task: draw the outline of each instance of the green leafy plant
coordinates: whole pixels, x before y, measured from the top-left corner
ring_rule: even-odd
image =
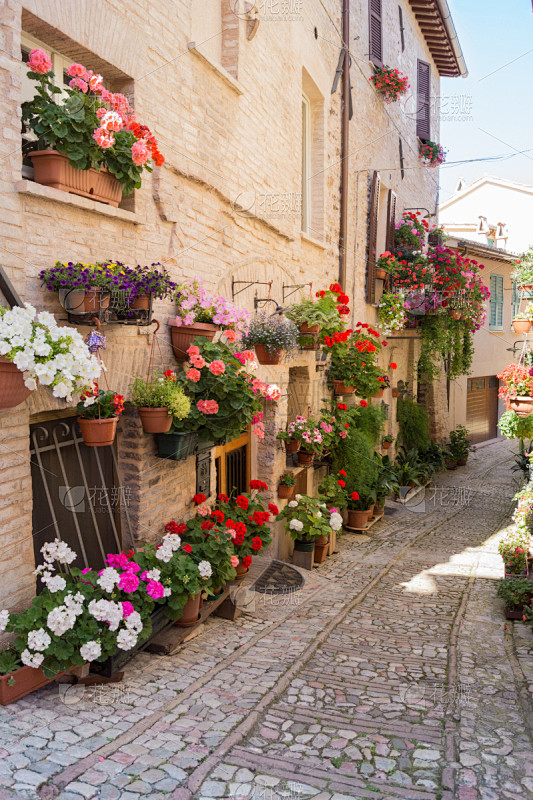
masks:
[[[504,601],[506,608],[511,609],[515,607],[520,607],[526,604],[530,604],[533,597],[533,583],[527,578],[504,578],[498,583],[497,596]]]
[[[358,430],[366,434],[369,440],[376,446],[380,440],[386,418],[386,412],[382,405],[378,405],[358,406],[357,413],[354,423]],[[392,437],[389,439],[392,441]]]
[[[299,326],[306,324],[310,327],[317,325],[320,327],[320,334],[322,339],[326,336],[331,336],[335,331],[339,331],[343,329],[344,325],[342,317],[338,309],[338,295],[329,290],[323,293],[317,292],[317,299],[306,298],[299,303],[292,306],[285,312],[285,316]]]
[[[91,388],[87,389],[80,397],[80,401],[77,405],[77,411],[83,419],[106,419],[118,416],[124,411],[124,397],[110,390],[103,390],[99,389],[98,384],[94,384]]]
[[[282,474],[278,483],[283,486],[287,486],[291,487],[296,484],[296,477],[293,472],[288,472]]]
[[[312,541],[322,536],[326,537],[330,535],[332,528],[330,515],[322,498],[316,498],[305,495],[297,495],[295,500],[291,500],[285,508],[278,514],[277,520],[285,520],[285,528],[293,540]]]
[[[510,409],[499,418],[498,427],[503,436],[509,439],[517,438],[522,440],[533,438],[533,415],[523,418],[519,417],[514,410]]]
[[[347,495],[345,490],[346,482],[346,472],[342,470],[336,473],[332,472],[325,477],[318,486],[319,493],[328,506],[340,509],[345,508],[347,504]]]
[[[13,647],[11,646],[0,653],[0,675],[6,675],[14,672],[23,666],[20,657],[20,653]]]
[[[506,572],[510,574],[517,575],[527,572],[527,560],[529,537],[527,538],[516,531],[511,531],[500,543],[498,551],[504,561]]]
[[[523,254],[521,259],[517,260],[511,274],[511,279],[519,285],[517,286],[526,286],[533,285],[533,246]]]
[[[449,434],[450,438],[448,449],[451,453],[453,458],[460,460],[465,459],[468,457],[470,451],[474,451],[476,449],[471,446],[469,432],[464,426],[460,425]]]
[[[375,452],[373,443],[366,433],[353,427],[348,430],[347,437],[340,442],[332,461],[332,471],[336,473],[343,469],[347,474],[345,479],[346,485],[345,489],[348,495],[355,491],[365,500],[369,497],[375,496],[378,477],[378,458]]]
[[[397,408],[397,418],[399,425],[399,440],[407,449],[424,450],[430,445],[429,427],[429,419],[427,411],[412,398],[408,397],[402,397],[398,399]]]
[[[137,407],[162,408],[167,408],[171,416],[178,420],[186,418],[191,409],[191,403],[184,391],[182,384],[178,383],[176,373],[168,369],[164,374],[155,373],[149,381],[137,376],[130,388],[132,401]]]

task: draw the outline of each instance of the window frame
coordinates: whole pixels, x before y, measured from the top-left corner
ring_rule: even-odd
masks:
[[[416,134],[421,141],[429,141],[431,137],[431,65],[427,62],[421,59],[417,59],[417,104],[416,127]],[[421,100],[421,70],[427,68],[427,95]],[[427,108],[427,117],[423,112]]]
[[[311,101],[305,92],[302,92],[302,156],[301,191],[302,195],[301,214],[301,232],[309,236],[312,209],[311,196],[311,162],[312,142],[311,129],[312,131],[311,108]]]
[[[488,326],[490,331],[499,332],[503,332],[504,328],[504,276],[494,273],[490,275],[490,290],[491,294],[489,304]],[[502,319],[498,321],[499,311]],[[493,320],[493,308],[494,310],[494,323]]]

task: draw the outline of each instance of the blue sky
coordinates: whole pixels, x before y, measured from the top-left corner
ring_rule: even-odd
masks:
[[[483,161],[454,166],[445,166],[440,169],[441,200],[447,199],[453,192],[458,179],[462,176],[469,182],[484,175],[492,175],[533,185],[533,113],[531,77],[533,73],[533,16],[531,0],[448,0],[469,72],[468,78],[441,79],[441,126],[440,141],[448,151],[447,162],[504,155],[514,157],[499,161]],[[521,156],[515,153],[530,148],[531,152]]]

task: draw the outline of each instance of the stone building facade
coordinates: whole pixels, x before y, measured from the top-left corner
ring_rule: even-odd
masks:
[[[6,0],[2,11],[0,81],[4,150],[0,175],[0,262],[21,299],[65,319],[57,297],[39,287],[38,272],[58,260],[93,261],[113,258],[132,265],[162,261],[175,279],[200,276],[208,287],[230,298],[238,285],[237,301],[254,312],[254,297],[288,305],[295,285],[303,292],[321,290],[338,277],[341,150],[341,94],[330,93],[342,46],[342,4],[340,0],[266,1],[253,7],[231,0],[99,0]],[[350,43],[353,116],[350,122],[346,290],[352,298],[353,320],[375,323],[380,285],[368,304],[368,253],[383,251],[390,226],[390,191],[395,193],[396,218],[408,207],[435,215],[438,171],[421,168],[418,156],[417,119],[420,114],[417,75],[420,61],[428,66],[430,97],[438,96],[439,74],[459,74],[461,57],[442,1],[353,0],[350,6],[352,32]],[[44,47],[59,65],[75,60],[102,74],[111,89],[127,94],[139,118],[153,129],[166,160],[117,208],[37,184],[22,163],[20,106],[29,91],[20,52],[33,46]],[[47,476],[36,460],[40,436],[52,443],[54,421],[62,421],[65,432],[76,411],[40,389],[16,410],[0,413],[0,499],[1,603],[14,608],[26,604],[34,591],[34,544],[42,534],[52,538],[62,526],[55,517],[42,529],[56,498],[69,484],[69,471]],[[192,513],[190,499],[196,488],[195,456],[175,464],[156,458],[153,438],[144,435],[135,412],[130,410],[121,424],[115,460],[108,466],[119,488],[128,488],[126,508],[120,515],[122,543],[158,538],[166,521]],[[249,472],[275,486],[286,460],[274,437],[296,408],[318,410],[326,390],[324,369],[305,351],[293,362],[264,369],[263,377],[281,385],[283,396],[277,406],[266,409],[266,440],[249,446]],[[153,329],[108,325],[105,358],[110,385],[127,396],[132,375],[147,371]],[[384,61],[410,76],[410,96],[395,105],[386,105],[371,84],[369,26],[377,5]],[[410,336],[393,340],[386,355],[400,366],[395,378],[411,379],[417,341]],[[166,320],[172,316],[172,303],[158,302],[155,307],[164,359],[173,365]],[[380,175],[379,190],[374,193],[375,239],[368,241],[375,171]],[[290,545],[278,531],[271,552],[286,556]],[[303,488],[313,489],[318,478],[311,470],[300,478]],[[438,121],[428,101],[432,139],[438,140]],[[212,455],[211,490],[216,489],[216,453]],[[389,428],[394,434],[395,412],[390,398]],[[67,508],[69,521],[76,528],[76,509]]]

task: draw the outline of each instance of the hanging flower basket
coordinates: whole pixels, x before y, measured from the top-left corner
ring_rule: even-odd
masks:
[[[37,183],[105,203],[117,207],[122,199],[122,188],[119,181],[105,169],[99,170],[92,168],[86,170],[76,169],[70,164],[67,156],[52,149],[33,152],[29,154],[34,167],[34,179]]]
[[[445,162],[446,152],[442,146],[435,142],[428,140],[420,143],[420,148],[419,159],[423,160],[426,166],[432,167],[436,167]]]
[[[0,355],[0,411],[14,408],[22,403],[30,394],[32,391],[25,386],[23,373],[16,367],[16,365],[4,357]]]
[[[385,269],[380,267],[381,268],[376,268],[376,279],[385,281],[387,277],[387,273]]]
[[[263,365],[277,365],[281,363],[284,353],[282,350],[268,350],[265,345],[257,343],[259,344],[255,344],[255,350],[258,362]]]
[[[198,441],[198,436],[197,432],[176,432],[172,433],[162,433],[157,436],[158,457],[176,461],[184,460],[195,453]],[[209,447],[213,446],[213,442],[209,442]]]
[[[118,417],[113,417],[106,419],[93,419],[77,418],[85,445],[92,447],[99,447],[112,445],[116,435],[118,421]]]
[[[342,380],[333,380],[334,390],[335,394],[343,395],[352,394],[356,391],[354,386],[346,386]]]
[[[175,319],[169,319],[168,324],[171,328],[171,339],[173,351],[176,361],[182,363],[188,360],[187,350],[197,337],[202,337],[212,341],[216,333],[220,329],[217,325],[210,323],[195,323],[189,326],[184,325],[178,326]]]
[[[166,407],[157,408],[145,407],[138,407],[139,414],[145,433],[155,434],[158,433],[165,433],[169,431],[172,425],[172,419]]]
[[[401,96],[405,95],[410,87],[407,76],[403,74],[397,69],[384,65],[384,66],[376,68],[374,73],[369,79],[383,96],[387,104],[397,101]]]
[[[290,454],[297,453],[300,448],[301,444],[300,440],[290,439],[285,441],[285,447],[286,453]]]
[[[295,489],[294,485],[290,486],[281,484],[278,487],[278,499],[290,499],[294,493]]]
[[[529,396],[522,397],[518,396],[508,398],[509,408],[515,412],[521,418],[529,417],[533,412],[533,397]]]

